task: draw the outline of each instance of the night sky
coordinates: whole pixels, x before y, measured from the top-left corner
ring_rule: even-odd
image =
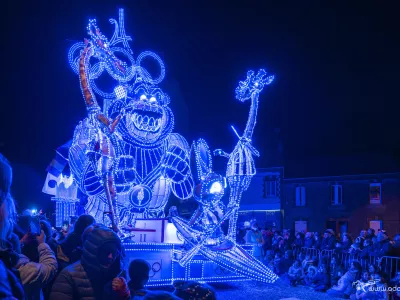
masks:
[[[374,157],[385,157],[394,164],[378,169],[367,169],[361,172],[390,171],[397,168],[399,160],[400,141],[398,113],[399,88],[400,20],[395,2],[350,1],[354,4],[337,5],[332,1],[244,1],[235,3],[231,1],[132,1],[89,1],[31,1],[10,6],[3,13],[5,24],[2,31],[3,52],[2,59],[3,70],[1,111],[0,151],[20,170],[16,177],[38,182],[34,194],[40,191],[46,175],[45,169],[53,157],[56,148],[69,140],[77,123],[86,116],[77,76],[69,67],[67,56],[70,45],[86,37],[86,26],[89,18],[96,18],[102,31],[110,38],[114,29],[107,19],[118,18],[118,8],[125,8],[126,32],[135,39],[131,45],[136,57],[142,50],[151,50],[163,57],[167,70],[166,80],[160,85],[171,97],[171,104],[176,120],[175,131],[184,135],[190,143],[195,138],[204,137],[212,148],[221,148],[230,152],[237,140],[229,125],[234,125],[240,134],[245,126],[250,103],[241,103],[234,98],[234,90],[239,80],[245,79],[247,70],[263,68],[276,76],[275,82],[264,90],[260,98],[259,114],[253,142],[262,155],[256,162],[258,167],[284,165],[286,174],[296,176],[317,176],[307,172],[308,168],[297,167],[300,162],[321,160],[325,158]],[[348,168],[337,172],[356,173],[362,170]]]

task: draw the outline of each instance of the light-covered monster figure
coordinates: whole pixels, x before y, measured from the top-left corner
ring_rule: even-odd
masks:
[[[190,221],[186,221],[178,216],[174,207],[170,211],[171,219],[182,236],[185,242],[185,250],[175,259],[183,266],[187,266],[196,254],[200,254],[215,263],[220,267],[233,273],[239,274],[258,281],[273,283],[279,278],[271,270],[253,256],[247,253],[243,248],[236,244],[236,228],[239,206],[242,194],[248,187],[256,171],[252,155],[258,155],[257,151],[251,144],[251,140],[256,121],[259,94],[265,85],[270,84],[273,80],[273,75],[265,78],[266,72],[261,69],[255,77],[254,72],[248,72],[246,81],[240,82],[236,92],[237,99],[243,102],[251,98],[251,106],[248,121],[243,136],[239,140],[232,153],[229,154],[219,149],[215,150],[214,154],[229,158],[226,174],[230,188],[229,202],[226,208],[222,205],[221,199],[224,188],[224,181],[221,176],[212,172],[211,156],[206,143],[202,139],[191,147],[197,167],[197,177],[195,177],[195,184],[194,197],[199,203],[199,208],[193,215]],[[229,219],[229,228],[226,237],[221,229],[221,224]]]
[[[127,42],[131,38],[125,35],[123,13],[121,9],[119,22],[113,19],[109,21],[115,25],[115,33],[110,41],[100,32],[95,20],[91,20],[88,26],[89,40],[75,45],[70,50],[69,57],[72,68],[79,74],[81,86],[87,109],[88,115],[76,128],[69,154],[70,166],[75,179],[83,193],[89,197],[85,209],[86,213],[93,215],[98,222],[108,222],[104,215],[108,213],[114,226],[134,224],[136,218],[155,218],[164,217],[164,208],[171,192],[180,199],[186,199],[192,196],[193,182],[190,170],[190,147],[182,136],[172,132],[174,125],[174,116],[168,105],[171,99],[157,85],[165,77],[165,69],[160,57],[149,51],[141,53],[135,61]],[[103,92],[94,81],[105,71],[114,79],[116,87],[113,93]],[[160,74],[156,79],[141,65],[146,58],[153,58],[160,64]],[[103,112],[95,96],[95,93],[103,97]],[[125,56],[126,63],[117,57]],[[114,45],[123,43],[123,49]]]

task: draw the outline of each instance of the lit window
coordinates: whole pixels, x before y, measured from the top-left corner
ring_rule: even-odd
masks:
[[[370,183],[369,190],[369,203],[372,204],[381,204],[381,183]]]
[[[295,201],[296,206],[305,206],[306,204],[306,188],[303,186],[299,186],[297,187],[296,188],[296,203]]]
[[[342,186],[336,184],[331,186],[331,204],[334,205],[341,205],[342,203]]]
[[[382,220],[373,220],[369,221],[369,228],[371,228],[375,230],[375,233],[378,233],[378,230],[382,230],[383,228],[382,224]]]

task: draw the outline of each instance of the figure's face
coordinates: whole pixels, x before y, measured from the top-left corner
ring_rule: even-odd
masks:
[[[156,97],[144,93],[140,95],[136,95],[134,99],[129,102],[126,108],[123,122],[124,122],[129,135],[136,141],[144,143],[148,143],[155,142],[160,139],[163,135],[171,132],[173,128],[173,115],[171,110],[167,106],[163,106],[159,104]]]
[[[360,232],[360,237],[365,237],[367,233],[365,232],[367,231],[363,230]]]

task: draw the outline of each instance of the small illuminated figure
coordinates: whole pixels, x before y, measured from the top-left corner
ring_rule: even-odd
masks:
[[[251,144],[251,139],[256,121],[259,94],[265,85],[270,84],[273,80],[273,76],[264,78],[267,73],[261,69],[255,77],[253,72],[248,72],[246,81],[240,82],[236,92],[238,100],[245,101],[251,98],[251,106],[248,121],[243,136],[239,140],[232,153],[228,154],[220,149],[215,150],[214,154],[229,158],[226,174],[230,188],[230,192],[228,206],[225,208],[221,200],[224,192],[219,187],[223,186],[225,179],[212,171],[211,154],[205,141],[201,140],[192,145],[192,162],[195,161],[197,173],[195,180],[194,198],[198,201],[199,207],[188,222],[178,216],[176,208],[172,207],[170,211],[171,220],[185,241],[186,249],[178,259],[179,265],[186,266],[195,255],[199,253],[216,263],[220,267],[230,271],[258,281],[273,282],[279,278],[271,270],[236,244],[236,228],[240,202],[242,194],[248,187],[252,178],[256,172],[252,155],[259,155],[257,150]],[[222,223],[229,220],[229,227],[227,236],[224,235],[220,227]]]

